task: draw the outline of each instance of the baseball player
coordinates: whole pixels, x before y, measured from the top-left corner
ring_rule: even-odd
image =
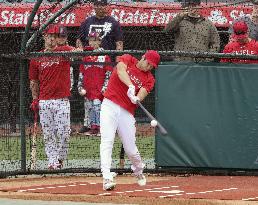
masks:
[[[85,96],[85,103],[89,110],[90,122],[90,127],[91,127],[89,131],[84,134],[89,135],[99,135],[100,125],[99,119],[101,103],[103,99],[103,94],[106,90],[109,78],[113,69],[110,65],[104,63],[111,63],[110,57],[106,55],[102,56],[88,56],[84,57],[83,62],[91,62],[102,63],[102,64],[89,65],[85,64],[80,65],[80,69],[78,85],[78,90],[80,95]],[[88,35],[89,45],[94,51],[103,50],[100,46],[101,44],[101,40],[99,34],[95,32],[93,32]]]
[[[62,167],[63,161],[67,157],[68,149],[68,143],[70,135],[70,104],[68,98],[70,95],[70,61],[62,57],[37,57],[39,58],[32,59],[30,63],[29,72],[30,85],[32,93],[33,101],[31,105],[32,108],[35,112],[39,110],[40,121],[44,137],[45,150],[48,160],[48,169],[57,169]],[[45,48],[42,52],[49,51],[70,51],[74,48],[67,46],[56,46],[56,39],[60,29],[54,25],[50,25],[44,34]]]
[[[228,43],[225,47],[223,53],[245,54],[254,55],[258,55],[258,43],[256,40],[252,39],[248,36],[248,27],[245,21],[237,21],[233,26],[233,32],[232,37],[234,40]],[[236,59],[224,58],[226,59],[221,59],[221,62],[242,63],[249,64],[257,64],[258,60],[244,59]]]
[[[143,163],[139,152],[135,143],[136,140],[135,135],[136,131],[134,113],[137,106],[137,101],[142,101],[154,87],[155,80],[151,72],[152,68],[157,68],[160,61],[160,57],[156,50],[148,50],[139,61],[134,57],[128,54],[122,55],[119,59],[119,61],[110,78],[106,92],[104,94],[104,99],[101,106],[100,119],[100,124],[101,142],[100,147],[101,169],[103,177],[103,190],[112,190],[115,188],[116,184],[110,171],[112,159],[111,156],[116,130],[120,137],[127,155],[132,164],[132,169],[139,185],[142,186],[146,185],[146,179],[143,173],[144,164]]]

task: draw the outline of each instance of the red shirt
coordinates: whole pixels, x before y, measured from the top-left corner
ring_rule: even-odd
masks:
[[[39,58],[32,59],[30,63],[29,72],[29,80],[39,80],[40,84],[40,88],[39,99],[42,100],[57,99],[64,98],[70,96],[70,61],[62,57],[37,57]],[[53,50],[56,51],[71,51],[74,47],[66,46],[60,46]]]
[[[240,42],[232,42],[226,45],[224,49],[223,53],[242,54],[253,55],[257,55],[258,53],[258,42],[254,40],[251,40],[250,42],[243,44],[238,43]],[[226,59],[221,59],[221,62],[230,62],[234,63],[251,64],[257,64],[258,62],[258,60],[244,59],[232,59],[228,58]]]
[[[134,114],[135,110],[137,107],[136,105],[132,103],[127,95],[128,86],[121,81],[118,76],[116,68],[112,74],[110,79],[108,85],[106,92],[104,93],[104,97],[112,101],[128,111],[129,112],[133,114]],[[124,55],[120,57],[120,62],[124,62],[127,66],[127,70],[126,70],[130,78],[130,79],[135,87],[136,93],[137,94],[142,87],[146,89],[148,93],[149,92],[153,89],[155,81],[154,77],[153,76],[150,71],[145,72],[136,67],[138,60],[134,57],[128,54]]]
[[[82,65],[84,64],[80,65],[80,72],[82,73],[83,77],[83,87],[86,91],[86,96],[89,100],[100,99],[98,100],[103,100],[103,95],[101,92],[103,84],[105,79],[105,75],[106,71],[113,71],[113,67],[109,65]],[[106,56],[88,56],[84,57],[83,61],[86,62],[96,62],[100,63],[111,62],[111,60],[109,56],[105,55]]]

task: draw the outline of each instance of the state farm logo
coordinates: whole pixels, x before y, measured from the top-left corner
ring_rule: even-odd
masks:
[[[172,19],[177,13],[178,12],[161,12],[160,10],[156,9],[152,9],[147,12],[144,10],[129,11],[116,9],[113,9],[111,13],[111,17],[112,16],[118,21],[122,24],[146,24],[144,25],[153,24],[159,24],[157,25],[167,24],[171,18]]]
[[[29,16],[30,16],[30,12],[28,11],[20,12],[19,14],[18,10],[3,10],[1,11],[0,20],[0,25],[5,26],[10,25],[23,26],[27,24]],[[65,13],[61,15],[55,20],[56,24],[58,22],[62,24],[74,24],[75,22],[76,15],[73,13],[65,14]],[[47,12],[43,13],[39,13],[39,14],[35,16],[33,23],[35,25],[41,24],[45,22],[51,17],[55,14],[50,12],[46,13]]]

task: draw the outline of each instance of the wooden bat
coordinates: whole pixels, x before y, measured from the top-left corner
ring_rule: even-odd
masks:
[[[36,111],[34,114],[34,121],[33,128],[32,139],[31,154],[31,161],[30,168],[31,170],[35,170],[36,168],[36,154],[37,142],[36,144],[37,129],[38,129],[37,124],[38,113]]]
[[[140,101],[137,101],[138,106],[140,107],[150,120],[154,120],[157,121],[157,125],[157,126],[159,130],[162,135],[167,135],[168,133],[166,129],[158,122],[155,117],[153,117],[151,113],[144,107]]]

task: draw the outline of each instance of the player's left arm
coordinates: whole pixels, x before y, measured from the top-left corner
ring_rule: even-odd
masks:
[[[154,77],[150,74],[147,81],[144,84],[140,89],[136,96],[138,97],[140,101],[143,101],[148,94],[150,93],[154,86],[155,82],[155,81]]]
[[[142,101],[143,101],[148,94],[148,91],[143,87],[141,88],[140,89],[137,95],[137,96],[141,102]]]

